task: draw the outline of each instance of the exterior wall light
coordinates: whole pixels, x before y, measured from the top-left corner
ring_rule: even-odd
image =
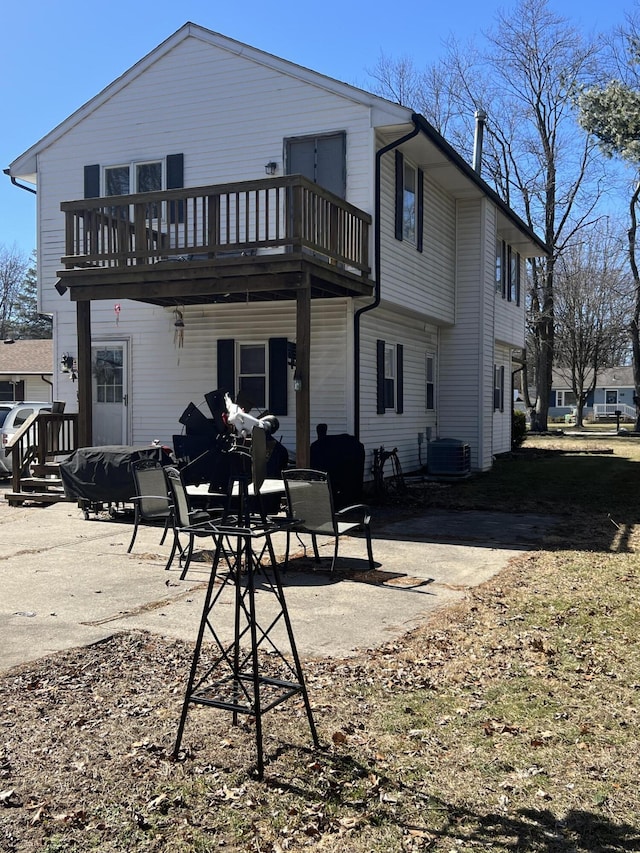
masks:
[[[61,372],[66,373],[71,373],[74,368],[74,364],[75,360],[73,356],[67,353],[65,353],[62,357],[60,362]]]
[[[274,175],[276,172],[277,168],[277,164],[275,161],[271,161],[266,164],[265,165],[265,173],[268,175]]]

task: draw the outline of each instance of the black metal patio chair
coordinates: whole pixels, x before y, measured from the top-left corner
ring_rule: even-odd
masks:
[[[171,523],[173,527],[174,538],[171,552],[165,568],[169,571],[177,550],[182,564],[181,581],[186,576],[193,554],[195,538],[206,537],[211,537],[215,546],[218,534],[215,522],[221,522],[223,515],[223,510],[209,511],[202,509],[192,508],[180,471],[176,468],[170,466],[163,468],[168,488],[171,508]],[[180,535],[188,536],[188,540],[186,548],[181,547]]]
[[[337,560],[340,537],[360,531],[365,532],[368,560],[371,569],[375,568],[372,547],[370,524],[371,517],[369,508],[361,503],[335,511],[328,473],[309,469],[293,469],[283,471],[283,477],[291,525],[287,532],[285,565],[288,560],[290,544],[290,533],[311,535],[316,564],[320,562],[317,540],[318,535],[333,536],[335,540],[331,571],[333,571]]]
[[[131,553],[141,523],[158,526],[161,522],[164,528],[160,544],[164,543],[170,525],[171,511],[167,485],[162,464],[158,461],[150,459],[141,459],[132,464],[131,469],[136,493],[131,499],[134,505],[134,527],[127,553]]]

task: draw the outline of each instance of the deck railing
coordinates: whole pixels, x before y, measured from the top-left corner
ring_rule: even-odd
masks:
[[[635,421],[636,417],[636,411],[635,407],[625,404],[593,404],[593,414],[595,419],[604,418],[615,418],[618,414],[622,417]]]
[[[32,414],[11,438],[5,448],[7,452],[12,454],[12,487],[15,492],[21,492],[21,481],[33,465],[42,466],[56,457],[71,454],[78,446],[78,415],[73,413],[59,413],[40,411]]]
[[[66,248],[63,263],[68,268],[117,268],[171,261],[213,260],[281,252],[307,252],[364,276],[369,274],[369,215],[303,177],[298,175],[227,184],[63,202],[61,208],[65,215]]]

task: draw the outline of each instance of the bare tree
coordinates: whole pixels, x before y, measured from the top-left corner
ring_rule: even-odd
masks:
[[[583,424],[583,412],[588,396],[596,388],[598,373],[604,367],[615,367],[625,362],[628,351],[626,324],[629,308],[629,277],[626,271],[619,238],[612,232],[602,229],[592,229],[586,240],[566,247],[556,266],[555,297],[555,353],[556,367],[572,390],[576,400],[576,422],[579,427]]]
[[[552,12],[545,0],[522,0],[514,7],[498,15],[494,29],[484,36],[483,51],[450,43],[440,71],[422,75],[422,102],[441,103],[446,95],[450,105],[446,113],[451,140],[467,157],[472,141],[472,119],[475,109],[483,109],[488,115],[483,162],[484,174],[505,201],[520,213],[529,226],[542,235],[550,250],[550,258],[533,260],[528,291],[528,326],[534,345],[529,355],[538,399],[527,399],[534,429],[546,430],[554,351],[554,271],[564,247],[576,239],[577,232],[595,219],[594,210],[600,195],[594,142],[576,123],[574,91],[592,79],[599,48],[565,20]]]
[[[16,304],[16,300],[27,271],[29,262],[27,255],[22,252],[14,245],[10,248],[0,244],[0,339],[5,339],[10,331],[12,317]]]

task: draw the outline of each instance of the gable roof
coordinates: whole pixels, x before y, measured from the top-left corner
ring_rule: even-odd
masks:
[[[404,136],[408,128],[417,127],[430,152],[434,152],[438,169],[444,164],[447,168],[448,182],[456,197],[479,195],[489,198],[498,208],[501,228],[507,238],[526,258],[551,254],[549,248],[535,233],[501,198],[425,118],[408,108],[349,84],[345,83],[220,34],[196,24],[188,22],[27,150],[10,165],[8,172],[11,176],[35,183],[37,170],[37,155],[59,139],[187,38],[194,38],[248,60],[293,77],[371,109],[373,128],[384,128],[392,135]],[[440,171],[441,178],[446,172]]]
[[[32,374],[37,375],[53,373],[53,341],[49,339],[41,340],[22,340],[0,343],[0,374],[12,374],[21,375]]]
[[[182,42],[189,38],[194,38],[269,68],[294,77],[360,104],[372,107],[379,113],[376,124],[397,124],[410,121],[411,110],[351,85],[337,80],[188,21],[179,29],[78,109],[11,163],[9,171],[12,176],[35,182],[37,154],[55,142]]]
[[[633,367],[628,365],[611,368],[605,368],[598,371],[596,388],[634,388],[633,371]],[[553,369],[553,376],[552,387],[557,390],[563,390],[570,389],[571,385],[570,376],[570,370],[557,367]],[[592,379],[592,372],[589,371],[586,378],[589,383]]]

